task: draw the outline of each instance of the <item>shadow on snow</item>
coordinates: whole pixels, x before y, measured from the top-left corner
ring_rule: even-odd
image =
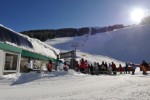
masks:
[[[24,84],[30,82],[43,78],[57,77],[61,76],[66,75],[69,73],[65,71],[59,71],[57,72],[43,73],[29,72],[31,73],[23,73],[18,77],[16,81],[11,84],[12,85]]]

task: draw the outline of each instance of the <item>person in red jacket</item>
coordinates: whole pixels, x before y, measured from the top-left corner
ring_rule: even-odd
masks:
[[[82,58],[80,62],[80,72],[83,73],[84,73],[86,66],[86,64],[83,58]]]

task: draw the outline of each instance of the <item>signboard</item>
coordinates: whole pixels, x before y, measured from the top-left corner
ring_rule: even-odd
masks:
[[[68,57],[75,58],[76,57],[75,50],[72,51],[63,53],[60,53],[60,59],[65,58],[70,58]]]

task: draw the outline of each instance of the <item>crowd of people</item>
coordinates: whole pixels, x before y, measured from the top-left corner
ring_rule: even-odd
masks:
[[[147,62],[144,59],[142,63],[142,64],[126,63],[125,66],[122,66],[120,63],[119,66],[115,66],[117,65],[113,62],[109,63],[102,61],[101,65],[99,62],[94,62],[94,64],[89,64],[87,60],[84,60],[83,58],[78,62],[77,60],[76,64],[75,71],[80,71],[82,73],[89,74],[93,75],[104,74],[116,75],[118,71],[119,74],[130,74],[130,71],[133,76],[135,74],[135,70],[137,67],[141,67],[140,68],[143,72],[144,76],[145,75],[147,74],[147,70],[149,70],[149,66]]]
[[[83,59],[83,57],[80,61],[76,61],[74,70],[78,72],[82,72],[81,73],[94,75],[103,74],[116,75],[118,71],[119,74],[130,74],[130,72],[133,76],[135,73],[135,69],[138,67],[140,67],[141,71],[143,71],[144,76],[145,75],[147,74],[147,70],[149,70],[149,65],[144,59],[142,63],[142,64],[126,63],[125,66],[122,66],[120,63],[119,66],[115,66],[117,65],[113,62],[109,63],[102,61],[101,65],[99,62],[95,62],[92,64],[88,63],[88,61]],[[69,66],[65,61],[63,64],[62,62],[61,68],[58,68],[61,70],[68,71],[69,67]],[[52,70],[52,62],[50,60],[48,65],[49,66],[50,63],[50,65],[51,67],[48,67],[47,68],[50,73]]]
[[[116,75],[117,67],[116,69],[116,64],[114,62],[107,64],[107,62],[102,61],[101,65],[99,62],[94,62],[94,64],[89,64],[87,60],[85,60],[82,58],[79,63],[77,60],[76,64],[75,71],[80,71],[82,73],[94,75],[103,74],[112,74]]]
[[[126,63],[125,66],[122,66],[120,63],[119,66],[115,66],[117,65],[113,62],[109,63],[102,61],[101,65],[99,62],[95,62],[92,64],[82,58],[80,61],[76,61],[74,70],[78,72],[82,72],[81,73],[94,75],[103,74],[116,75],[118,71],[119,74],[130,74],[130,71],[133,76],[135,73],[135,69],[138,67],[140,67],[141,71],[143,71],[144,76],[145,75],[147,74],[147,70],[149,70],[150,68],[149,69],[149,65],[144,59],[142,63],[142,64]],[[69,67],[69,66],[66,62],[62,62],[62,60],[59,65],[59,70],[61,70],[68,71]],[[47,72],[51,72],[54,66],[53,65],[52,61],[50,59],[49,61],[46,68],[47,68]],[[32,71],[33,69],[33,61],[30,59],[29,59],[27,67],[28,67],[28,72]]]

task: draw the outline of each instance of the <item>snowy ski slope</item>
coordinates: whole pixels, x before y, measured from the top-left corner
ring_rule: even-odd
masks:
[[[77,37],[70,37],[58,38],[50,40],[47,40],[46,43],[55,47],[56,48],[63,50],[71,50],[75,49],[71,46],[75,44],[79,45],[77,49],[80,52],[82,52],[97,55],[101,55],[116,59],[121,61],[128,62],[141,63],[143,59],[149,62],[150,62],[150,45],[149,47],[150,39],[150,25],[146,25],[144,26],[137,26],[121,29],[108,32],[104,33],[98,33],[94,35],[90,35],[88,34],[83,36]]]

